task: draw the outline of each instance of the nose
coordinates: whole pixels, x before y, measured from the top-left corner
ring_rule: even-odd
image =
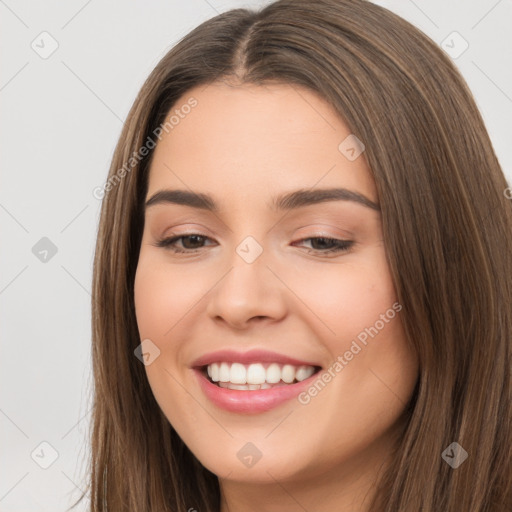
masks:
[[[276,276],[276,271],[268,268],[263,252],[252,264],[247,262],[235,252],[230,261],[230,268],[208,294],[209,300],[206,313],[216,322],[223,322],[234,329],[241,330],[246,329],[257,322],[274,322],[282,319],[286,314],[286,287]]]

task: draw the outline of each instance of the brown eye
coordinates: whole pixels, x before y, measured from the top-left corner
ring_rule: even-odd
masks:
[[[311,238],[302,239],[301,242],[310,241],[313,249],[307,252],[314,252],[323,254],[330,253],[337,253],[347,251],[354,243],[354,241],[346,240],[341,240],[332,238],[322,237],[309,237]]]
[[[192,253],[196,251],[201,248],[204,241],[208,239],[205,235],[195,234],[187,234],[163,239],[158,241],[156,245],[159,247],[163,247],[175,252],[181,253],[188,252]],[[174,244],[180,240],[182,240],[182,247],[179,247]]]

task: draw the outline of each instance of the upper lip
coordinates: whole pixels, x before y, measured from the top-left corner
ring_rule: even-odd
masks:
[[[308,361],[304,361],[281,354],[265,350],[257,349],[241,352],[229,349],[226,349],[208,353],[193,361],[190,367],[197,368],[203,367],[216,362],[237,362],[243,364],[248,364],[262,362],[274,362],[284,364],[288,364],[296,366],[322,366],[317,363]]]

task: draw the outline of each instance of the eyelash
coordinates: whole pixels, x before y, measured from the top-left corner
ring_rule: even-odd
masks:
[[[210,237],[196,233],[191,233],[163,239],[157,241],[156,246],[161,247],[176,253],[189,253],[189,254],[198,252],[201,249],[181,249],[172,244],[183,238],[194,237],[199,237],[206,240]],[[337,243],[337,247],[328,249],[327,250],[313,249],[309,250],[308,253],[318,253],[322,254],[335,253],[342,253],[348,251],[355,241],[337,239],[325,237],[310,237],[299,240],[301,242],[311,240],[325,240]]]

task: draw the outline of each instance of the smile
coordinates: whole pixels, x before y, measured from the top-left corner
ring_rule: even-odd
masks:
[[[309,387],[321,368],[312,366],[314,373],[307,377],[303,377],[307,374],[311,373],[311,369],[302,370],[302,376],[305,380],[297,381],[297,372],[301,377],[300,368],[292,368],[295,375],[292,383],[286,383],[281,379],[276,383],[270,383],[264,382],[260,384],[237,384],[229,382],[214,382],[208,374],[207,367],[193,369],[201,390],[211,403],[220,408],[230,412],[242,414],[254,414],[266,412],[286,402],[294,399]],[[291,370],[283,368],[278,368],[281,377],[290,378]],[[219,374],[222,363],[214,363],[208,366],[218,365]],[[265,370],[272,367],[272,362]],[[229,367],[230,373],[232,368],[230,363]],[[274,367],[269,372],[276,371]]]
[[[219,387],[240,390],[251,390],[268,389],[303,381],[310,377],[320,369],[319,367],[304,365],[297,366],[289,364],[281,364],[273,362],[245,364],[234,362],[221,362],[210,364],[206,366],[206,375],[212,383],[216,383]]]

